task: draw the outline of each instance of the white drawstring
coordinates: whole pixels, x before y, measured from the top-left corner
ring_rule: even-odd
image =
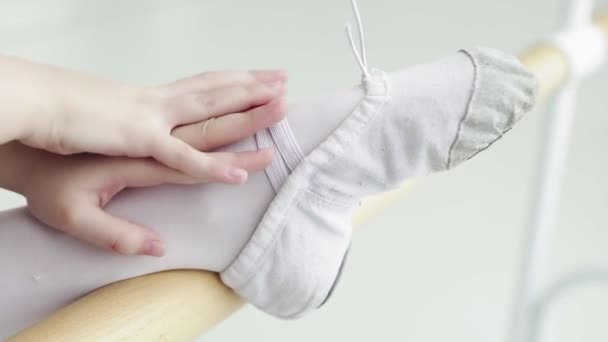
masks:
[[[353,38],[352,29],[349,23],[346,24],[346,33],[350,44],[354,54],[360,67],[362,72],[365,77],[369,77],[369,73],[365,48],[365,43],[364,32],[362,23],[356,0],[351,0],[351,3],[356,19],[359,37],[359,48],[358,50]]]

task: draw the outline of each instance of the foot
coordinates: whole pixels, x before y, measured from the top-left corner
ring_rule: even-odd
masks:
[[[503,135],[533,106],[537,87],[535,78],[514,57],[489,49],[474,49],[461,52],[451,57],[400,71],[389,76],[380,71],[373,71],[364,81],[362,86],[343,94],[345,112],[335,113],[341,98],[326,99],[327,106],[319,103],[309,117],[343,116],[340,124],[327,138],[309,153],[285,180],[250,240],[235,261],[221,275],[224,282],[259,308],[279,317],[294,318],[326,301],[337,280],[351,240],[351,217],[361,198],[393,189],[405,180],[454,167],[486,149]],[[359,96],[357,107],[351,110],[353,96]]]

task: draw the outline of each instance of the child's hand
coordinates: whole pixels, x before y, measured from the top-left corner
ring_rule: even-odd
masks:
[[[164,244],[159,236],[152,230],[110,215],[102,210],[112,197],[125,188],[149,186],[165,183],[189,184],[200,181],[151,159],[101,156],[89,154],[63,156],[31,148],[18,143],[0,144],[0,161],[11,167],[0,168],[0,185],[23,195],[27,198],[29,211],[38,219],[81,240],[127,255],[142,254],[160,256],[164,254]],[[239,115],[233,115],[230,120],[218,120],[179,127],[172,134],[197,150],[209,150],[239,140],[275,123],[285,116],[285,104],[280,100]],[[258,171],[271,163],[272,151],[262,150],[253,152],[230,153],[220,152],[214,153],[214,159],[248,171]]]
[[[168,166],[203,181],[214,181],[233,184],[244,183],[247,173],[236,165],[236,159],[225,160],[212,153],[199,152],[170,134],[177,127],[203,121],[211,122],[215,119],[218,125],[235,120],[234,116],[255,107],[261,106],[281,97],[284,93],[285,73],[278,71],[238,71],[205,73],[165,85],[153,87],[142,87],[132,86],[75,72],[5,57],[0,59],[0,71],[6,71],[5,77],[16,79],[0,97],[6,103],[5,110],[9,121],[20,121],[24,116],[27,120],[17,138],[22,144],[60,154],[72,154],[86,152],[115,156],[140,157],[151,157]]]

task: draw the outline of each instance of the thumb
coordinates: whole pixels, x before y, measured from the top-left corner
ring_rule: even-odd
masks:
[[[79,208],[79,221],[74,223],[79,229],[71,229],[70,234],[76,238],[90,243],[94,245],[126,255],[147,255],[160,257],[164,255],[165,251],[165,245],[161,238],[152,230],[106,213],[102,208],[91,204],[90,207]]]
[[[152,186],[167,183],[179,183],[184,184],[196,182],[192,178],[150,159],[120,158],[113,158],[111,163],[103,164],[115,175],[107,179],[120,181],[111,181],[97,189],[97,199],[93,201],[83,201],[79,207],[71,210],[78,213],[75,219],[70,222],[71,229],[67,231],[74,237],[100,247],[126,255],[138,255],[163,256],[165,251],[165,245],[161,238],[152,230],[124,219],[116,217],[104,211],[104,207],[115,195],[126,187],[139,187]]]
[[[161,238],[152,230],[124,219],[113,216],[104,211],[103,207],[119,192],[126,187],[145,187],[168,183],[189,184],[197,182],[197,180],[178,171],[170,168],[152,159],[122,158],[113,158],[113,163],[105,164],[120,181],[116,183],[112,181],[98,189],[97,195],[99,200],[88,202],[78,208],[77,220],[71,224],[70,234],[79,239],[103,248],[115,251],[121,254],[130,255],[138,255],[163,256],[165,251],[165,245]],[[112,176],[107,179],[117,179]]]

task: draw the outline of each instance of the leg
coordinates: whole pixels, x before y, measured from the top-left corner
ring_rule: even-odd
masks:
[[[235,264],[240,262],[267,220],[265,213],[284,202],[281,187],[277,200],[271,182],[263,172],[251,176],[250,182],[240,188],[213,184],[193,186],[171,186],[125,191],[108,206],[111,212],[156,229],[167,240],[167,255],[162,259],[116,256],[84,245],[64,235],[51,231],[34,220],[22,209],[0,213],[0,272],[3,280],[0,307],[12,307],[11,312],[0,312],[0,332],[9,335],[43,317],[86,292],[115,281],[167,269],[192,268],[233,273]],[[379,140],[377,136],[363,144],[351,144],[352,152],[364,158],[382,155],[368,168],[360,165],[340,171],[345,177],[336,179],[331,172],[317,177],[321,182],[314,192],[330,198],[328,181],[332,190],[350,189],[363,181],[377,180],[380,173],[382,186],[346,199],[384,190],[404,179],[446,169],[452,145],[456,145],[461,123],[470,113],[471,101],[494,97],[505,104],[498,112],[486,114],[477,124],[480,134],[485,132],[486,123],[513,116],[516,104],[523,96],[528,108],[533,98],[533,80],[523,74],[520,67],[514,66],[499,79],[492,80],[481,88],[475,84],[475,73],[488,66],[475,66],[467,55],[460,53],[439,61],[403,70],[390,76],[392,100],[385,104],[382,116],[400,119],[394,122],[376,121],[376,129],[390,134]],[[349,119],[367,96],[361,86],[317,100],[293,106],[288,118],[296,140],[303,152],[310,157],[338,132],[336,128]],[[349,239],[347,220],[342,220],[353,208],[341,206],[332,215],[341,215],[339,222],[322,218],[321,225],[301,225],[299,238],[308,236],[308,228],[333,231],[338,240],[326,239],[318,243],[314,250],[302,250],[296,261],[317,265],[318,259],[328,260],[331,267],[321,269],[331,286],[334,281]],[[256,148],[256,140],[248,139],[226,148],[233,151]],[[500,134],[512,126],[514,119],[501,123]],[[243,295],[254,301],[246,290],[234,286]],[[328,288],[322,288],[319,299],[327,296]],[[290,184],[299,171],[295,171],[283,188]],[[325,254],[326,248],[335,249],[336,254]],[[454,155],[459,159],[454,164],[470,156]],[[489,144],[499,137],[495,134],[490,137]],[[260,274],[267,275],[267,269],[260,269]],[[370,145],[385,152],[369,149]],[[484,63],[493,63],[491,58]]]
[[[250,174],[250,181],[241,187],[234,187],[217,184],[208,184],[193,186],[163,186],[146,189],[130,189],[118,195],[108,208],[110,212],[154,228],[167,242],[167,254],[164,258],[140,257],[124,257],[86,245],[66,235],[46,227],[30,216],[24,208],[0,212],[0,273],[2,281],[0,296],[0,306],[13,310],[0,310],[0,340],[48,315],[52,312],[94,289],[119,280],[169,269],[204,269],[218,272],[225,269],[249,238],[274,195],[273,191],[264,173]],[[251,137],[227,148],[231,150],[250,150],[255,148],[255,143]]]

